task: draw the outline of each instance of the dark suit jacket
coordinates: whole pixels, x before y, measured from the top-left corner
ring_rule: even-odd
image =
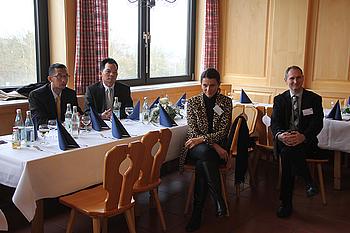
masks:
[[[29,106],[33,117],[37,122],[39,124],[47,123],[48,119],[57,119],[56,103],[53,95],[51,89],[50,83],[45,85],[30,92],[29,97]],[[79,107],[78,104],[76,93],[75,91],[71,89],[66,87],[66,88],[62,90],[61,97],[61,121],[64,121],[64,117],[67,107],[67,103],[69,103],[73,106],[78,106],[78,112],[83,113]]]
[[[94,108],[98,113],[102,113],[106,110],[105,103],[106,103],[105,98],[105,90],[102,81],[92,85],[87,88],[85,96],[85,104],[84,111],[88,113],[90,106]],[[117,81],[114,86],[114,97],[118,97],[119,102],[121,102],[121,118],[126,118],[125,109],[125,107],[129,106],[133,106],[133,103],[130,92],[130,87],[122,83]]]
[[[301,103],[301,112],[299,120],[299,127],[298,131],[303,134],[306,138],[304,143],[306,150],[316,150],[318,142],[317,136],[323,127],[323,118],[322,97],[310,91],[304,89],[303,91]],[[273,111],[271,119],[271,126],[272,132],[275,138],[276,134],[280,132],[288,131],[290,126],[290,122],[292,115],[292,106],[290,93],[289,89],[283,93],[278,95],[274,99]],[[277,144],[276,145],[277,153],[280,153],[280,148],[284,146],[284,144],[276,139]],[[312,114],[310,112],[312,108]]]

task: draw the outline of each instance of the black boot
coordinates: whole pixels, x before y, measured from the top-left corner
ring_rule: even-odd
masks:
[[[201,168],[196,170],[195,184],[194,193],[193,208],[192,215],[190,219],[190,220],[186,226],[186,232],[193,232],[199,229],[201,224],[201,218],[202,212],[208,191],[206,181],[204,178],[203,169]]]
[[[216,215],[219,217],[225,216],[227,213],[226,205],[222,196],[221,185],[220,175],[219,170],[216,164],[210,163],[212,162],[203,161],[202,164],[203,164],[203,168],[206,178],[209,190],[210,193],[216,207]]]

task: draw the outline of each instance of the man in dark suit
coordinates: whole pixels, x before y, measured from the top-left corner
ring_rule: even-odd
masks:
[[[284,79],[290,89],[278,95],[274,99],[273,111],[272,115],[271,124],[272,131],[275,139],[276,152],[281,156],[282,168],[282,175],[280,195],[281,204],[277,212],[277,216],[283,218],[290,216],[293,209],[292,202],[292,198],[294,186],[294,175],[300,176],[305,180],[306,186],[306,193],[308,197],[316,195],[318,191],[314,185],[305,160],[306,156],[315,155],[319,150],[317,145],[318,141],[317,137],[323,126],[323,120],[322,97],[316,94],[303,88],[304,77],[301,68],[297,66],[292,66],[287,68]]]
[[[126,118],[125,107],[129,106],[133,106],[132,98],[130,94],[130,87],[120,82],[116,81],[118,74],[118,64],[114,59],[110,58],[106,58],[101,62],[100,67],[100,73],[101,81],[92,85],[87,88],[85,96],[85,112],[89,111],[90,107],[94,108],[101,115],[102,119],[110,119],[113,105],[114,97],[118,97],[118,101],[121,102],[121,106],[120,113],[121,118]]]
[[[67,73],[67,69],[65,65],[57,63],[50,65],[48,72],[48,81],[50,82],[45,85],[30,92],[29,97],[29,105],[32,115],[33,119],[37,121],[38,124],[47,124],[48,120],[53,119],[58,119],[64,121],[64,117],[68,102],[73,106],[78,106],[78,110],[81,114],[82,112],[80,108],[79,109],[76,93],[75,91],[71,89],[66,87],[68,80],[69,76]]]

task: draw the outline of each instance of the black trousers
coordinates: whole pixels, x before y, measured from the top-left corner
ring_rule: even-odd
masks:
[[[215,150],[207,144],[202,143],[189,150],[187,156],[189,160],[188,162],[195,165],[195,177],[194,200],[194,210],[200,212],[203,207],[209,190],[211,194],[214,201],[216,202],[217,200],[221,201],[222,199],[219,166],[226,162],[220,158],[220,157]]]
[[[281,159],[282,169],[281,186],[280,195],[280,199],[284,204],[288,205],[292,205],[292,199],[294,187],[294,180],[295,176],[299,176],[303,178],[306,184],[312,184],[312,179],[306,161],[306,155],[309,151],[305,144],[302,144],[294,147],[282,146],[280,153]]]

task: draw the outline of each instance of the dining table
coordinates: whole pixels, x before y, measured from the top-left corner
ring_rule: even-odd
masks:
[[[75,139],[80,148],[72,149],[64,151],[60,150],[58,142],[57,130],[51,130],[45,141],[41,137],[29,146],[22,145],[20,149],[13,149],[11,145],[11,135],[0,136],[0,138],[4,143],[0,145],[0,183],[4,185],[15,189],[12,199],[14,204],[30,223],[32,221],[32,232],[43,232],[43,200],[47,198],[54,198],[74,192],[102,182],[104,158],[105,153],[113,147],[120,144],[127,144],[133,141],[140,140],[142,136],[148,132],[165,128],[157,123],[146,123],[125,119],[120,121],[131,136],[120,139],[113,138],[111,129],[99,131],[91,130],[81,130],[79,136]],[[176,119],[177,126],[171,127],[172,136],[166,158],[166,162],[172,160],[178,157],[183,146],[187,129],[187,120],[178,118],[180,119]],[[0,230],[8,230],[6,217],[0,209]]]

